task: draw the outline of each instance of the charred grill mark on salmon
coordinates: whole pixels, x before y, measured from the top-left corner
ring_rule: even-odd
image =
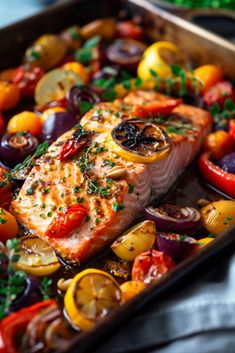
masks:
[[[185,121],[179,119],[180,128],[176,129],[176,116],[173,125],[156,122],[166,129],[172,140],[172,149],[168,157],[160,161],[148,165],[129,162],[110,151],[108,142],[110,130],[124,119],[134,118],[129,112],[123,110],[119,101],[112,103],[101,103],[87,113],[81,120],[81,124],[85,130],[94,132],[89,137],[87,143],[79,149],[76,155],[71,158],[60,160],[59,156],[64,144],[72,137],[74,130],[67,132],[56,141],[33,169],[24,184],[17,198],[11,203],[11,211],[24,226],[32,233],[46,240],[63,257],[71,261],[83,261],[92,256],[118,236],[129,226],[148,203],[152,192],[156,195],[160,195],[168,190],[178,176],[192,160],[198,152],[202,140],[211,128],[212,121],[210,114],[200,109],[182,105],[173,110],[173,114],[183,117]],[[86,211],[79,225],[61,237],[48,236],[47,230],[59,214],[66,211],[72,204],[81,205]],[[127,105],[141,104],[146,101],[168,98],[155,92],[148,92],[136,91],[129,94],[122,103]],[[126,170],[122,177],[115,179],[111,179],[106,176],[115,165]],[[27,195],[27,189],[33,189],[33,195]],[[103,119],[93,119],[94,116],[101,116]]]

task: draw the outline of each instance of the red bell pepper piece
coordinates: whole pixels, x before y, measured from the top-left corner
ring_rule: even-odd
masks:
[[[151,113],[154,117],[155,116],[159,114],[165,115],[169,115],[172,111],[172,110],[178,106],[183,102],[181,98],[177,99],[169,99],[161,101],[155,101],[147,103],[143,105],[138,105],[134,106],[134,108],[132,112],[135,116],[140,117],[148,117]]]
[[[42,302],[41,302],[20,310],[10,315],[1,321],[0,326],[0,353],[17,353],[19,352],[15,345],[16,341],[16,336],[20,333],[25,330],[30,321],[43,309],[48,307],[56,303],[55,300],[47,300]]]
[[[87,211],[82,204],[72,204],[56,215],[53,219],[46,232],[46,235],[49,237],[55,238],[67,236],[70,232],[78,228],[81,223],[87,214]]]
[[[234,198],[235,198],[235,175],[227,172],[220,168],[212,162],[210,160],[210,152],[205,152],[200,156],[198,164],[200,172],[204,178],[208,181],[213,185],[222,191]]]

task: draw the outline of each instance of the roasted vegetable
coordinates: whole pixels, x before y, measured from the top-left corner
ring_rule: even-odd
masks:
[[[231,227],[231,226],[235,224],[235,201],[225,200],[219,200],[221,201],[216,201],[211,203],[203,208],[202,207],[201,213],[203,226],[211,233],[214,235],[218,235],[220,234]]]

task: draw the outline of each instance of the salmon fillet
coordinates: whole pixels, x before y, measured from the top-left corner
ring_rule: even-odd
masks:
[[[109,148],[110,130],[122,120],[132,118],[131,109],[138,98],[138,104],[150,100],[167,99],[166,97],[154,92],[136,91],[128,95],[122,102],[118,101],[111,103],[101,103],[87,113],[81,120],[81,125],[87,130],[93,131],[85,147],[76,157],[62,161],[58,158],[63,144],[73,135],[74,130],[67,132],[51,145],[47,153],[43,156],[32,170],[21,189],[16,199],[12,201],[11,212],[16,216],[17,220],[31,232],[45,240],[65,259],[76,262],[82,262],[89,258],[100,250],[126,230],[149,202],[152,192],[156,195],[160,195],[169,189],[177,177],[193,159],[199,150],[202,140],[211,128],[212,120],[210,114],[200,109],[182,105],[174,109],[173,116],[183,116],[182,127],[188,133],[180,134],[173,131],[175,125],[173,121],[157,123],[170,131],[172,142],[172,149],[167,159],[148,165],[129,162],[113,153]],[[81,203],[87,211],[87,216],[78,228],[65,236],[59,237],[52,237],[47,235],[47,229],[59,213],[70,205]],[[119,179],[107,179],[108,171],[117,166],[123,173]]]

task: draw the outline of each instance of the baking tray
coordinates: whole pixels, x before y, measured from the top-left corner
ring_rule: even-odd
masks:
[[[212,63],[221,65],[229,78],[235,80],[235,68],[234,64],[235,52],[235,46],[231,43],[150,4],[143,0],[96,0],[94,5],[93,0],[72,0],[65,4],[52,6],[45,11],[30,18],[4,28],[0,32],[0,69],[6,68],[19,64],[25,49],[39,36],[44,33],[55,33],[70,25],[77,23],[82,25],[96,18],[126,13],[129,17],[139,16],[143,22],[147,35],[153,40],[172,40],[184,51],[191,61],[199,65],[205,63]],[[235,240],[235,227],[214,240],[211,244],[179,265],[155,284],[151,285],[141,293],[125,304],[101,322],[91,331],[79,334],[76,338],[72,340],[67,348],[66,353],[90,353],[108,337],[119,329],[128,320],[142,311],[147,306],[154,302],[159,302],[189,283],[205,272],[205,268],[210,268],[221,258],[233,251]],[[175,199],[182,203],[184,191],[188,194],[192,200],[202,194],[215,195],[215,199],[221,196],[216,192],[212,191],[195,176],[196,170],[193,165],[177,182],[168,194],[160,199],[165,200]]]

